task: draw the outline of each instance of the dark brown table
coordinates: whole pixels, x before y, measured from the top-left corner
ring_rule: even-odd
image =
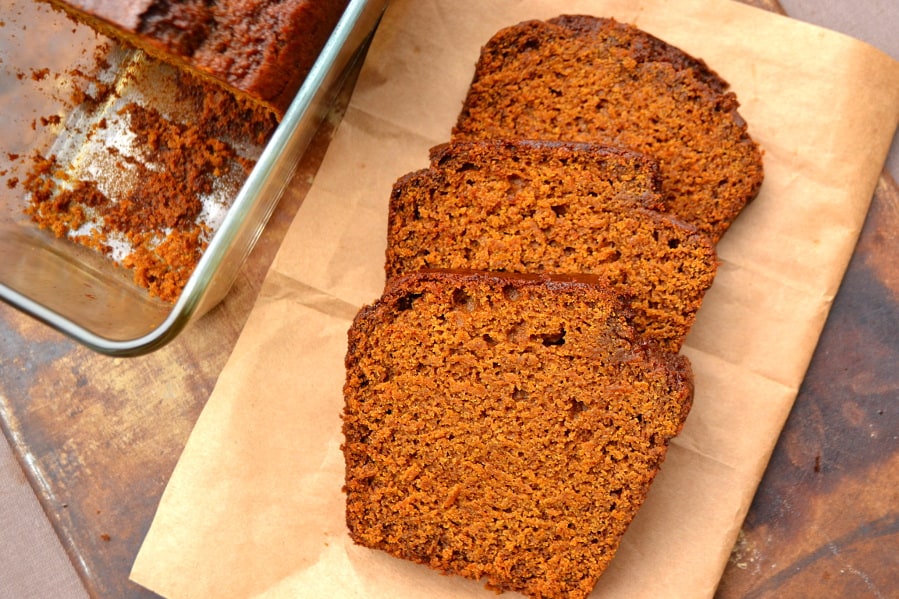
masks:
[[[129,582],[127,576],[171,472],[250,311],[264,275],[326,149],[334,127],[326,126],[318,135],[228,298],[171,344],[143,358],[116,359],[97,355],[3,304],[0,313],[0,424],[90,596],[146,599],[155,595]],[[800,393],[754,500],[717,593],[721,599],[760,597],[899,597],[899,327],[899,187],[886,171],[879,183],[862,235]],[[783,10],[775,0],[755,0],[750,3],[777,11]]]

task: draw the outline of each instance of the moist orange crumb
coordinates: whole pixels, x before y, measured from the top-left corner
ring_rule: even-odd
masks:
[[[628,150],[591,143],[491,139],[471,142],[458,141],[433,148],[431,167],[403,176],[394,185],[389,204],[386,268],[387,278],[424,268],[442,268],[560,274],[587,273],[600,276],[621,295],[629,298],[635,313],[634,323],[642,333],[675,351],[681,347],[717,271],[717,258],[711,239],[670,215],[649,209],[660,203],[657,163],[649,157]]]
[[[229,176],[236,167],[244,177],[255,163],[240,155],[232,144],[236,142],[263,143],[278,123],[270,111],[250,104],[213,85],[201,82],[182,72],[177,76],[177,88],[181,98],[197,108],[188,122],[174,121],[155,109],[131,102],[120,108],[140,156],[123,156],[115,146],[105,147],[108,153],[135,184],[120,187],[113,198],[103,191],[98,181],[73,179],[56,157],[37,154],[31,157],[28,171],[21,183],[29,198],[25,211],[35,223],[56,235],[109,255],[114,243],[125,241],[131,248],[119,264],[133,271],[134,282],[152,295],[170,303],[176,301],[208,244],[211,230],[201,219],[202,196],[212,193],[218,179]],[[103,85],[79,70],[71,99],[73,105],[84,103],[96,105],[115,92],[113,86]],[[108,119],[100,119],[87,136],[108,127]],[[43,126],[60,123],[59,116],[39,119]]]
[[[589,594],[614,555],[665,456],[670,439],[680,431],[692,403],[692,376],[687,359],[659,349],[636,333],[615,293],[586,279],[485,273],[421,271],[393,279],[379,301],[362,309],[349,330],[343,419],[347,526],[354,542],[448,573],[485,581],[490,588],[520,592],[530,597],[582,599]]]
[[[718,241],[747,203],[757,195],[763,179],[762,154],[737,110],[739,101],[726,83],[702,61],[633,26],[602,18],[578,15],[560,17],[546,21],[527,21],[497,32],[482,49],[467,96],[453,132],[454,139],[476,139],[502,137],[596,141],[627,147],[651,155],[660,162],[663,194],[671,212]]]

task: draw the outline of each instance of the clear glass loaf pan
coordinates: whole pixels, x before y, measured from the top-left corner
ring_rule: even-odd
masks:
[[[0,180],[7,183],[0,186],[0,299],[100,353],[111,355],[139,355],[155,350],[173,339],[191,320],[199,317],[224,298],[279,200],[297,164],[331,105],[346,73],[376,27],[388,0],[351,0],[343,16],[280,124],[262,151],[252,171],[237,192],[200,261],[175,303],[160,301],[132,282],[129,270],[116,266],[110,258],[39,229],[23,212],[26,204],[25,190],[8,182],[15,167],[13,159],[61,143],[70,146],[84,140],[47,139],[48,135],[66,136],[66,128],[35,127],[36,115],[60,109],[52,89],[35,92],[22,81],[40,79],[32,70],[15,64],[17,60],[61,70],[71,68],[91,54],[101,40],[89,30],[82,31],[60,13],[35,9],[33,0],[0,0]]]

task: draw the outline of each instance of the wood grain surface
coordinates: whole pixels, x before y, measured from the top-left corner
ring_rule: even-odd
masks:
[[[899,388],[899,262],[899,188],[886,172],[880,179],[859,243],[836,299],[806,377],[746,519],[718,591],[718,598],[807,597],[859,598],[899,597],[899,415],[896,404]]]
[[[227,299],[168,346],[140,358],[111,358],[95,354],[5,305],[0,304],[0,422],[47,513],[92,597],[149,598],[155,595],[127,581],[128,574],[170,474],[246,320],[269,265],[305,195],[349,95],[348,87],[326,125],[319,133]],[[748,515],[716,596],[720,599],[776,597],[899,597],[899,414],[896,403],[899,380],[899,244],[899,188],[887,173],[880,180],[859,244],[829,318],[806,379]],[[778,2],[754,1],[748,3],[782,13]]]

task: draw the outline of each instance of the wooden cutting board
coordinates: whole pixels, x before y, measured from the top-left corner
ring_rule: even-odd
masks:
[[[328,123],[319,133],[227,299],[172,343],[149,356],[123,359],[98,356],[5,305],[0,305],[0,421],[48,516],[93,597],[148,598],[156,595],[129,582],[127,576],[172,470],[251,309],[269,265],[307,191],[352,89],[346,88]],[[800,393],[748,515],[718,591],[719,599],[759,597],[899,597],[899,459],[897,393],[899,382],[899,276],[899,188],[886,172],[879,182],[865,228]],[[747,3],[783,13],[775,0],[755,0]]]

